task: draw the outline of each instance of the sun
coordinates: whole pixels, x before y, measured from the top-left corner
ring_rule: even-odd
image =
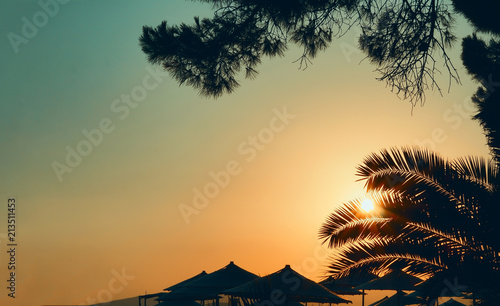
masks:
[[[374,205],[372,200],[367,198],[361,203],[361,208],[365,211],[367,212],[372,210],[374,209]]]

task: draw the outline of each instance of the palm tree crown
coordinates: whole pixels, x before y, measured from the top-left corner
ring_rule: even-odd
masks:
[[[402,269],[414,275],[426,277],[445,273],[458,277],[472,287],[490,288],[498,292],[500,268],[500,239],[494,234],[499,232],[500,226],[496,219],[500,216],[499,195],[499,174],[496,162],[476,157],[467,157],[448,160],[426,149],[405,147],[394,148],[369,155],[358,168],[358,175],[366,182],[365,187],[376,208],[368,212],[361,209],[362,199],[356,199],[340,206],[328,217],[320,230],[319,238],[336,250],[328,270],[332,277],[340,277],[363,270],[381,274],[393,269]]]

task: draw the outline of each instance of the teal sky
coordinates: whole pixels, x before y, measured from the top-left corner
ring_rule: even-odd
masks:
[[[476,88],[461,66],[458,49],[451,52],[462,79],[462,85],[453,84],[449,94],[447,79],[442,80],[443,98],[436,92],[428,92],[425,106],[412,108],[375,79],[375,69],[355,47],[354,32],[337,40],[303,72],[294,61],[302,54],[298,48],[289,48],[285,57],[263,62],[254,81],[241,80],[242,86],[234,93],[215,100],[202,98],[190,87],[181,86],[148,63],[138,44],[143,25],[156,26],[165,19],[171,24],[190,23],[193,16],[211,16],[210,8],[197,2],[185,1],[74,0],[64,4],[47,1],[3,1],[0,5],[2,72],[0,79],[2,98],[0,109],[1,172],[0,186],[1,281],[8,276],[5,246],[7,199],[14,196],[18,204],[16,217],[18,238],[16,299],[7,298],[6,281],[0,285],[0,305],[80,304],[105,293],[118,270],[134,276],[111,295],[114,300],[160,290],[204,270],[213,271],[232,261],[244,268],[261,275],[271,273],[288,264],[317,281],[324,273],[325,258],[317,256],[317,234],[322,222],[337,205],[363,194],[362,183],[356,181],[356,167],[366,155],[386,147],[425,144],[450,158],[468,155],[487,156],[488,152],[482,132],[477,123],[471,121],[469,98]],[[209,173],[220,173],[231,161],[239,169],[198,214],[185,216],[178,207],[191,206],[195,193],[215,181]],[[31,21],[44,10],[39,3],[50,3],[53,14],[26,42],[13,47],[9,37],[22,34],[25,17]],[[267,131],[277,112],[290,114],[288,122],[281,121],[283,129],[273,133],[267,142],[252,150],[250,139]],[[79,149],[89,153],[72,167],[67,164],[68,149]],[[126,104],[123,96],[146,95],[141,102]],[[457,34],[467,35],[471,30],[461,21]],[[66,165],[71,172],[54,170],[54,164]],[[99,135],[90,147],[86,134]]]

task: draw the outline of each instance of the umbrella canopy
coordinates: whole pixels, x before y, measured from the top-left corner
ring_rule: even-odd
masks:
[[[363,290],[414,290],[415,285],[423,281],[419,278],[406,273],[403,271],[399,271],[395,270],[377,279],[372,280],[356,287],[354,289]]]
[[[364,272],[360,271],[356,273],[352,273],[346,276],[336,279],[329,278],[320,283],[327,282],[331,282],[338,286],[355,287],[368,282],[372,280],[376,279],[379,277],[377,275],[369,272]]]
[[[173,291],[177,289],[179,289],[186,286],[186,284],[203,276],[207,275],[208,274],[204,271],[202,271],[202,272],[190,278],[176,284],[167,288],[163,289],[165,291]]]
[[[215,299],[219,298],[218,294],[227,289],[232,288],[257,278],[257,275],[243,269],[236,265],[231,261],[228,265],[214,272],[196,277],[196,276],[189,281],[188,280],[173,286],[175,290],[160,297],[159,300],[202,300]]]
[[[218,299],[221,297],[216,293],[214,293],[212,289],[208,288],[195,288],[184,287],[168,293],[163,292],[159,294],[157,300],[160,301],[184,301],[203,300],[207,300]]]
[[[420,291],[419,290],[417,285],[417,291],[415,291],[407,295],[407,296],[412,297],[414,297],[418,298],[422,300],[426,300],[428,297],[426,294]],[[450,297],[463,296],[463,294],[459,295],[455,295],[451,290],[446,291],[442,290],[440,295],[435,297],[435,298],[442,297]]]
[[[163,290],[166,291],[170,291],[182,288],[185,284],[202,276],[207,275],[206,271],[202,271],[202,272],[190,278],[180,282],[176,284],[165,289]],[[163,292],[159,292],[159,293],[143,295],[138,297],[141,299],[141,298],[145,300],[147,299],[154,298],[161,300],[161,298],[165,296],[168,293]],[[190,301],[186,302],[183,303],[190,303]],[[173,305],[176,302],[172,302]]]
[[[350,301],[341,298],[330,291],[321,285],[301,275],[295,271],[287,264],[284,268],[272,274],[259,278],[237,287],[225,291],[222,293],[245,298],[263,301],[268,300],[278,300],[283,301],[280,303],[299,302],[335,303],[350,303]]]
[[[364,293],[359,290],[353,288],[348,286],[344,286],[338,285],[333,281],[326,281],[328,282],[322,281],[324,282],[320,282],[320,284],[329,290],[337,294],[342,295],[363,295]]]
[[[466,305],[457,301],[452,298],[449,299],[449,300],[439,305],[444,306],[466,306]]]
[[[438,274],[422,282],[415,287],[416,290],[422,293],[422,295],[429,295],[438,297],[460,297],[464,295],[463,292],[465,291],[469,291],[468,287],[462,284],[457,283],[457,280],[452,278],[445,274]]]
[[[208,274],[204,276],[198,278],[184,285],[185,287],[194,288],[210,288],[218,293],[224,290],[232,288],[258,278],[259,276],[241,268],[235,264],[232,260],[228,265],[214,272]]]
[[[319,283],[328,289],[333,292],[340,295],[363,295],[364,293],[359,290],[352,288],[377,278],[377,275],[367,272],[363,273],[359,272],[358,273],[354,273],[344,277],[336,279],[329,277]]]
[[[370,306],[395,306],[410,305],[422,303],[420,299],[414,296],[411,296],[401,291],[398,291],[397,293],[390,297],[386,297],[376,302],[369,305]]]
[[[324,285],[325,287],[336,294],[341,295],[364,295],[366,294],[361,291],[353,288],[346,287],[342,287],[333,285]]]

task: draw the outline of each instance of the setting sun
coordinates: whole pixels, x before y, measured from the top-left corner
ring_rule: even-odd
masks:
[[[374,206],[373,201],[367,198],[367,199],[364,200],[361,204],[361,208],[366,211],[368,212],[369,211],[374,209]]]

